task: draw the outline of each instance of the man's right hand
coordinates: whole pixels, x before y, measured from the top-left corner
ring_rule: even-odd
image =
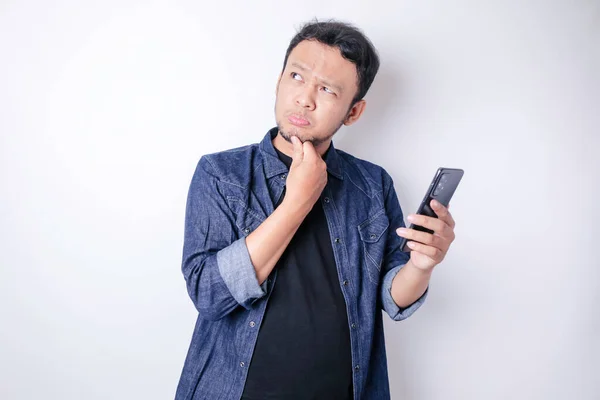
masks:
[[[302,142],[295,136],[291,137],[293,148],[293,159],[286,182],[286,193],[283,202],[289,206],[302,212],[308,214],[320,196],[327,182],[327,167],[325,162],[317,152],[312,143],[308,141]]]

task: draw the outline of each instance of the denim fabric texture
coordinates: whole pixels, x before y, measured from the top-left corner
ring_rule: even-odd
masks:
[[[263,285],[259,285],[244,239],[271,214],[284,190],[288,169],[279,158],[271,142],[278,128],[272,128],[261,142],[238,148],[202,156],[197,165],[189,189],[186,207],[182,270],[189,295],[199,314],[176,392],[176,400],[208,399],[240,399],[265,309],[278,272],[275,268]],[[402,309],[395,304],[390,293],[393,278],[409,259],[409,254],[400,250],[401,237],[396,234],[395,229],[404,226],[402,211],[390,175],[381,167],[334,148],[332,142],[326,157],[328,182],[320,197],[328,224],[341,288],[345,299],[350,328],[353,369],[354,400],[390,399],[382,314],[382,309],[395,321],[406,319],[418,309],[426,299],[429,289],[413,304]]]

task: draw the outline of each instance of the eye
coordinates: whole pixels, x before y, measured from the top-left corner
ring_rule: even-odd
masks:
[[[327,87],[323,87],[323,90],[328,93],[331,94],[335,94],[335,92],[334,92],[330,89]]]
[[[292,79],[300,81],[302,80],[302,78],[298,73],[292,72],[291,75]]]

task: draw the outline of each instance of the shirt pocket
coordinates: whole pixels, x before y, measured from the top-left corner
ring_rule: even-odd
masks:
[[[385,209],[381,209],[358,226],[363,255],[362,260],[364,266],[367,270],[367,275],[373,284],[378,285],[380,280],[381,268],[385,253],[387,231],[389,227],[389,221],[385,212]]]
[[[266,218],[259,212],[247,206],[247,204],[242,200],[234,197],[228,196],[227,199],[228,204],[234,215],[235,223],[239,230],[240,236],[247,236],[259,226]]]

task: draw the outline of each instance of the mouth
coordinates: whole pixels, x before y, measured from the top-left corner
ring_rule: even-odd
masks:
[[[288,121],[292,124],[299,127],[305,127],[311,124],[310,123],[307,119],[296,115],[291,115],[288,117]]]

